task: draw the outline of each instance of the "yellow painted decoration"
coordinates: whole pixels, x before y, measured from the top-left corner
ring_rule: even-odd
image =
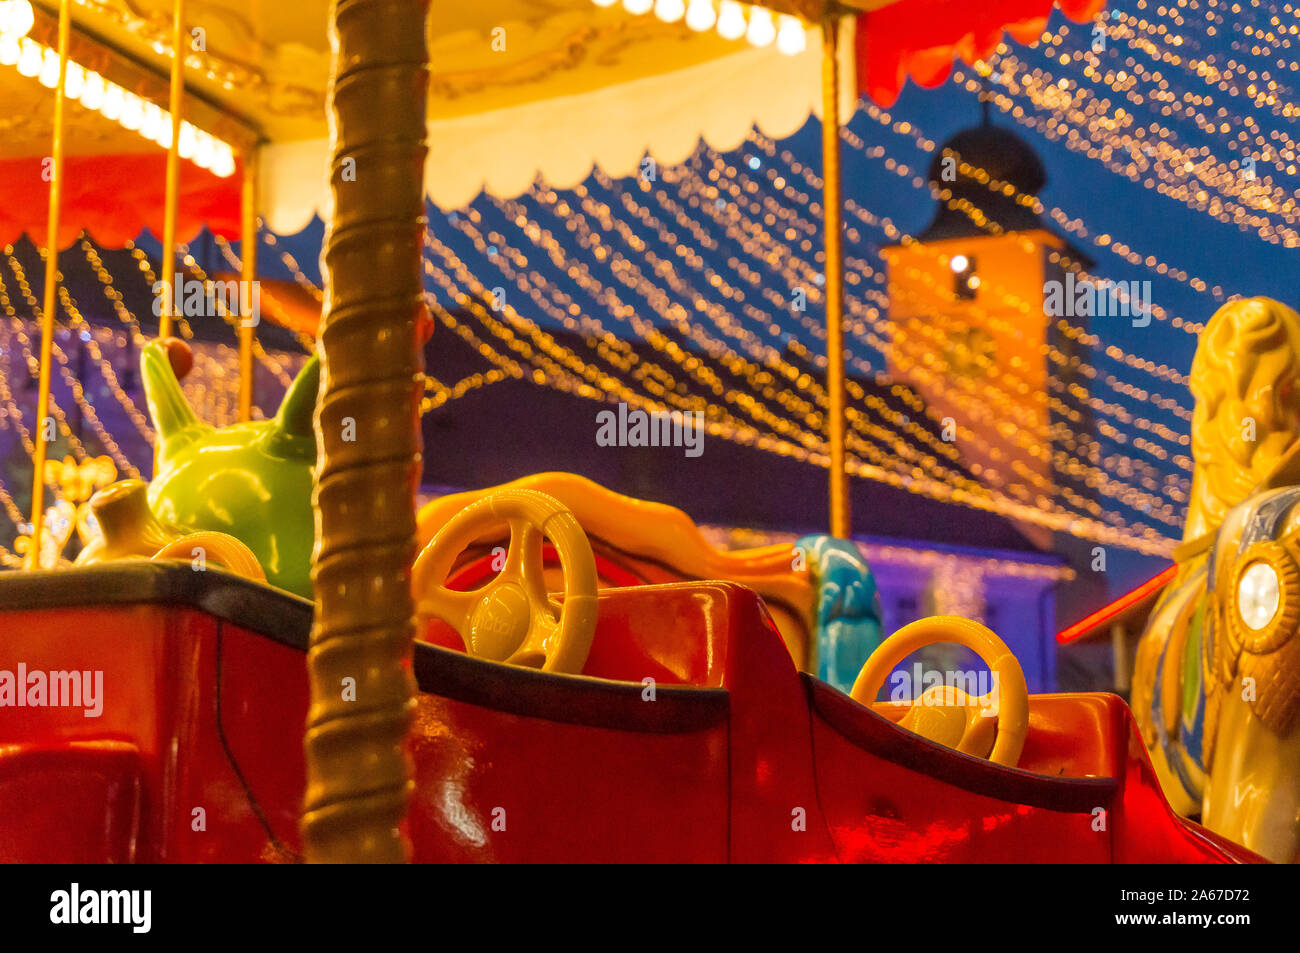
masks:
[[[182,535],[179,530],[165,525],[156,518],[148,504],[148,484],[140,480],[130,479],[117,482],[99,491],[91,498],[89,506],[99,527],[99,535],[91,539],[75,560],[77,565],[93,564],[132,556],[149,558]]]
[[[118,472],[116,465],[110,456],[104,455],[79,461],[69,455],[61,461],[47,460],[45,464],[45,483],[59,485],[61,498],[77,503],[87,501],[99,488],[107,486],[116,480]]]
[[[28,568],[51,569],[65,563],[62,554],[74,530],[78,525],[78,507],[65,499],[59,499],[45,509],[44,518],[39,529],[39,546],[36,541],[35,527],[32,534],[20,534],[15,539],[14,550],[18,555],[27,557],[24,563]]]
[[[423,549],[413,567],[413,589],[420,618],[441,617],[461,634],[470,655],[572,675],[582,672],[591,646],[597,615],[597,574],[591,546],[574,513],[553,497],[536,490],[513,488],[494,490],[455,514]],[[466,592],[450,590],[443,585],[458,556],[479,537],[501,522],[510,527],[510,543],[501,573],[482,588]],[[552,541],[561,562],[565,586],[563,602],[557,613],[547,595],[542,562],[542,537]]]
[[[955,616],[935,616],[915,621],[900,629],[882,643],[862,669],[850,695],[861,704],[871,705],[892,670],[912,653],[934,642],[951,642],[967,647],[981,656],[995,680],[991,691],[982,697],[971,697],[955,686],[934,686],[915,699],[900,725],[932,740],[999,764],[1016,766],[1023,749],[1028,729],[1028,692],[1023,672],[1013,653],[999,637],[979,622]]]
[[[1192,420],[1193,490],[1183,539],[1191,540],[1217,528],[1228,510],[1258,488],[1275,471],[1300,436],[1300,388],[1293,384],[1300,376],[1300,315],[1285,305],[1261,297],[1228,304],[1217,311],[1203,334],[1194,359],[1189,385],[1196,402]]]
[[[1193,482],[1183,544],[1177,549],[1178,571],[1157,604],[1139,644],[1134,669],[1132,706],[1165,794],[1176,811],[1199,815],[1209,828],[1279,862],[1295,861],[1300,851],[1300,644],[1295,632],[1300,621],[1300,413],[1300,314],[1277,302],[1256,297],[1223,305],[1206,326],[1193,362],[1190,386],[1196,401],[1192,422]]]

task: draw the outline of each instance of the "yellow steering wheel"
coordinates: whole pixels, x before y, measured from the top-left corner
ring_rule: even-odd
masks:
[[[961,688],[949,685],[933,686],[916,699],[899,724],[933,741],[1003,765],[1016,766],[1022,752],[1028,728],[1028,691],[1021,667],[1005,643],[989,629],[976,621],[954,616],[936,616],[915,621],[898,630],[873,652],[853,685],[850,697],[862,704],[871,705],[890,672],[911,653],[936,641],[961,644],[981,656],[995,679],[992,689],[982,697],[968,696]]]
[[[166,560],[170,559],[190,561],[194,568],[198,569],[210,562],[235,574],[257,582],[266,583],[265,573],[253,552],[236,537],[218,531],[200,531],[176,538],[159,549],[153,556],[152,560]]]
[[[573,513],[556,499],[536,490],[516,488],[495,491],[461,510],[446,523],[420,553],[414,565],[412,583],[419,617],[438,617],[458,630],[470,655],[554,672],[574,674],[581,672],[591,647],[597,615],[597,574],[591,545]],[[510,528],[510,543],[502,570],[488,584],[474,591],[454,591],[444,585],[456,558],[477,539],[502,522]],[[557,609],[547,597],[543,574],[542,538],[550,538],[559,556],[565,584],[563,604]]]

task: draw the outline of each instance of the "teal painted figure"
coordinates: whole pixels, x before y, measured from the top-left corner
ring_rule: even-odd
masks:
[[[220,531],[238,538],[254,552],[271,584],[311,599],[310,564],[315,532],[312,505],[312,470],[317,460],[313,416],[319,380],[319,361],[314,355],[295,378],[273,420],[241,423],[217,429],[199,420],[185,399],[164,342],[156,339],[143,349],[141,359],[144,389],[157,433],[157,473],[149,486],[149,506],[161,522],[187,532]]]
[[[882,640],[882,619],[878,593],[874,577],[857,547],[851,542],[826,535],[810,535],[797,540],[796,545],[804,554],[816,587],[816,640],[819,678],[847,693],[866,661]]]

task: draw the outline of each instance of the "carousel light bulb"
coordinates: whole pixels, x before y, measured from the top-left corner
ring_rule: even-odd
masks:
[[[777,34],[776,39],[778,50],[787,55],[796,55],[804,51],[806,47],[806,35],[802,22],[796,17],[782,14],[777,21]]]
[[[641,15],[650,12],[654,4],[654,0],[623,0],[624,9],[630,14],[635,15]]]
[[[143,113],[138,130],[142,136],[151,140],[156,140],[163,124],[162,110],[155,104],[151,102],[146,102],[143,107]]]
[[[123,127],[133,131],[138,130],[143,120],[143,104],[139,97],[129,91],[123,90],[123,103],[120,116],[118,120]]]
[[[16,39],[26,36],[34,24],[34,12],[29,0],[0,0],[0,35]]]
[[[210,171],[219,177],[226,178],[233,174],[235,170],[233,151],[230,146],[224,143],[218,143],[216,154]]]
[[[81,93],[80,98],[82,104],[85,108],[98,111],[103,105],[105,93],[105,84],[101,75],[93,71],[87,71]]]
[[[119,120],[125,104],[125,95],[121,87],[111,83],[106,83],[104,92],[103,101],[100,107],[100,113],[110,120]]]
[[[28,77],[36,77],[41,72],[42,62],[41,47],[33,41],[24,38],[21,42],[21,51],[17,65],[18,73]]]
[[[685,12],[685,5],[684,0],[656,0],[654,7],[655,14],[660,20],[670,23],[676,22],[682,18]]]
[[[953,256],[950,260],[950,267],[953,272],[958,274],[965,271],[969,267],[969,262],[966,256],[959,254]]]
[[[746,35],[748,42],[757,47],[767,47],[776,39],[776,28],[770,11],[762,7],[754,7],[751,13],[749,25]]]
[[[1256,562],[1242,574],[1238,588],[1238,607],[1243,622],[1251,629],[1257,631],[1265,628],[1277,613],[1280,602],[1280,588],[1278,572],[1266,562]]]
[[[49,48],[45,48],[38,79],[41,84],[52,89],[58,85],[60,66],[59,56],[57,52]]]
[[[172,127],[169,114],[162,111],[162,119],[153,135],[149,137],[159,146],[164,149],[170,149],[172,141]]]
[[[690,0],[685,17],[686,25],[691,29],[697,31],[704,31],[710,29],[716,21],[716,14],[712,0]]]
[[[717,31],[723,38],[731,40],[738,39],[746,33],[746,23],[743,10],[737,0],[722,0],[719,8],[716,26]]]
[[[210,169],[216,157],[216,147],[212,137],[205,133],[197,132],[194,161],[199,167]]]
[[[592,0],[598,6],[606,8],[613,6],[618,0]]]
[[[0,34],[0,65],[13,66],[17,64],[22,52],[18,38],[8,34]]]
[[[67,67],[64,88],[66,96],[73,99],[80,99],[85,82],[85,69],[76,63],[69,60]]]
[[[192,124],[184,121],[181,125],[178,152],[181,157],[188,160],[194,156],[197,146],[197,132]]]

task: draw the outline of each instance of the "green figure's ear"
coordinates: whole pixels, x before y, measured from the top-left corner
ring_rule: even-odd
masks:
[[[141,354],[141,367],[143,384],[150,413],[158,435],[157,446],[160,457],[166,457],[211,428],[199,420],[186,400],[169,358],[166,343],[158,338],[145,346]]]
[[[275,429],[283,434],[314,439],[313,418],[319,387],[320,368],[318,355],[313,355],[303,367],[286,392],[275,419]]]

